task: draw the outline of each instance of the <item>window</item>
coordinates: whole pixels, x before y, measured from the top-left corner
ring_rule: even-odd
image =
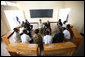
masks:
[[[70,9],[71,8],[66,8],[64,9],[60,9],[59,12],[59,19],[63,20],[61,21],[63,22],[67,20],[68,20]]]
[[[9,2],[7,2],[7,5],[10,6],[17,6],[17,4]]]
[[[18,4],[5,1],[1,1],[1,5],[13,6],[18,6]]]
[[[1,5],[7,5],[6,2],[7,1],[1,1]]]

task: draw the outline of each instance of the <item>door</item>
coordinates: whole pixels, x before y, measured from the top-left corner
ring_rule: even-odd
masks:
[[[70,10],[70,8],[66,8],[64,9],[59,9],[59,20],[60,18],[62,22],[66,21],[67,20],[68,21],[69,14]]]

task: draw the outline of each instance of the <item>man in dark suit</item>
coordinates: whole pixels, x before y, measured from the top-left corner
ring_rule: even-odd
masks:
[[[54,43],[63,42],[64,38],[64,33],[63,35],[62,29],[59,29],[59,32],[56,33],[53,38],[53,42],[51,43]]]

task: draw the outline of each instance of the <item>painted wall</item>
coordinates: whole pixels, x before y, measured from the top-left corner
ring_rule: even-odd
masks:
[[[42,18],[42,22],[46,22],[47,20],[52,21],[57,21],[59,17],[59,9],[70,8],[71,12],[70,10],[69,20],[68,24],[69,23],[73,25],[75,26],[73,27],[77,27],[79,31],[80,32],[84,33],[84,2],[82,1],[27,1],[29,2],[25,1],[27,2],[23,1],[17,1],[16,3],[20,4],[19,5],[18,9],[17,7],[5,6],[1,6],[1,23],[2,21],[1,25],[2,29],[1,27],[1,35],[2,35],[9,31],[10,29],[9,24],[4,13],[4,10],[23,10],[25,18],[26,19],[28,19],[30,23],[31,22],[39,22],[39,19],[41,18],[30,18],[30,14],[29,10],[32,9],[53,9],[53,18]],[[56,24],[51,24],[52,30],[55,30]],[[39,27],[37,26],[36,26],[34,27]]]
[[[64,4],[65,8],[70,8],[70,10],[69,23],[71,24],[78,29],[80,33],[84,33],[84,1],[65,1],[65,6]]]
[[[58,15],[59,11],[58,13],[59,9],[60,9],[64,7],[64,2],[60,1],[55,2],[57,1],[30,1],[26,2],[24,1],[22,2],[18,2],[19,6],[20,5],[19,9],[24,11],[25,16],[26,20],[27,18],[29,22],[39,22],[39,19],[42,19],[42,22],[46,22],[48,20],[52,22],[53,20],[54,22],[58,21]],[[53,18],[30,18],[30,11],[29,10],[31,9],[53,9]],[[51,24],[52,30],[54,30],[56,24]],[[37,27],[39,26],[35,26],[33,27]]]
[[[42,22],[46,22],[47,20],[52,21],[57,21],[59,18],[59,9],[70,8],[69,21],[67,22],[71,24],[75,27],[78,28],[79,32],[85,33],[84,32],[84,2],[82,1],[27,1],[29,2],[21,1],[23,2],[18,2],[20,5],[21,6],[20,9],[24,11],[25,17],[27,19],[31,22],[39,22],[39,19],[41,18],[30,18],[30,14],[29,10],[32,9],[53,9],[54,10],[53,13],[53,18],[42,18]],[[53,28],[57,25],[51,25],[52,27]],[[53,30],[54,30],[55,29],[53,29]]]
[[[42,22],[46,22],[47,20],[52,21],[57,21],[58,17],[58,12],[59,8],[63,8],[63,4],[65,3],[61,2],[56,1],[58,2],[52,1],[30,1],[26,2],[22,1],[24,2],[19,2],[20,5],[22,10],[24,10],[25,15],[26,19],[27,19],[31,22],[36,22],[37,21],[38,22],[40,18],[30,18],[30,14],[29,10],[32,9],[53,9],[53,18],[41,18],[42,20]]]

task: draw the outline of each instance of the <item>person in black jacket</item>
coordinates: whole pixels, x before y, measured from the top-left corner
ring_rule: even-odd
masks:
[[[63,42],[64,38],[64,33],[63,35],[62,29],[59,29],[59,32],[55,34],[53,38],[53,42],[51,43],[54,43]]]
[[[29,36],[32,37],[31,32],[31,27],[30,23],[26,20],[25,19],[25,24],[26,30],[30,31],[29,32]]]
[[[50,22],[48,20],[44,27],[45,31],[48,30],[50,33],[51,35],[51,29]]]
[[[25,21],[25,25],[28,31],[29,30],[30,32],[30,24],[26,19]]]
[[[58,22],[57,21],[57,25],[63,26],[61,25],[63,25],[60,18]]]

